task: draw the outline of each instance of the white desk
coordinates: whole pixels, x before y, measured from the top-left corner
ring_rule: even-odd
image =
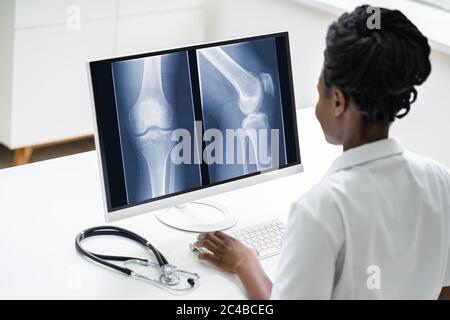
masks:
[[[222,273],[199,261],[188,249],[188,243],[195,238],[195,234],[172,229],[159,223],[151,213],[120,221],[115,224],[132,230],[145,237],[164,253],[169,261],[182,268],[200,273],[200,286],[187,295],[175,296],[148,284],[100,267],[79,256],[74,247],[74,236],[83,229],[97,225],[104,224],[96,152],[88,152],[80,154],[3,170],[0,175],[0,299],[28,298],[47,299],[172,299],[180,298],[195,299],[238,299],[245,298],[244,290],[235,276]],[[304,173],[230,192],[212,198],[225,205],[240,218],[235,229],[276,217],[286,219],[290,203],[299,197],[321,177],[334,157],[340,153],[339,148],[328,145],[325,141],[319,125],[315,118],[313,109],[305,109],[298,112],[301,157],[305,167]],[[85,241],[88,246],[102,252],[146,256],[145,252],[138,246],[121,239],[99,239]],[[274,275],[278,259],[274,257],[263,261],[263,265],[270,276]]]

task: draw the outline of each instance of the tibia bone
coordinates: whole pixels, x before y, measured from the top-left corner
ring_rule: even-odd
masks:
[[[254,113],[246,116],[242,122],[241,127],[247,132],[248,132],[247,136],[249,140],[250,144],[248,148],[249,152],[249,158],[255,162],[257,167],[257,172],[271,167],[270,160],[267,164],[262,158],[266,158],[268,152],[270,155],[270,139],[268,139],[269,129],[270,128],[267,117],[264,113]],[[259,147],[265,146],[264,151]],[[258,146],[258,139],[261,140]]]
[[[136,102],[129,112],[129,123],[130,131],[134,137],[135,143],[138,150],[144,158],[148,167],[149,179],[151,186],[151,197],[157,197],[166,194],[166,172],[169,155],[174,143],[170,140],[172,130],[168,130],[172,127],[173,117],[173,111],[172,107],[168,102],[163,91],[161,73],[161,56],[156,56],[144,59],[144,69],[140,93]]]
[[[238,94],[238,104],[241,111],[245,114],[254,113],[258,111],[262,104],[264,96],[264,90],[262,80],[256,77],[246,70],[234,60],[220,47],[216,47],[205,49],[200,51],[205,58],[228,80]],[[263,77],[267,88],[270,88],[270,84],[271,78],[269,74],[264,74]],[[270,80],[266,77],[269,76]]]
[[[161,196],[166,194],[166,185],[168,181],[167,176],[167,168],[169,156],[174,144],[174,143],[171,139],[172,130],[151,129],[144,135],[135,137],[135,142],[139,151],[144,158],[146,162],[148,170],[150,184],[151,186],[151,196],[152,198]]]

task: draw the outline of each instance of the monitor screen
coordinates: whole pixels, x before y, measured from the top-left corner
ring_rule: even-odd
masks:
[[[108,212],[114,211],[137,205],[283,168],[301,163],[298,142],[288,38],[287,33],[274,34],[201,45],[91,62],[90,69],[105,192]]]

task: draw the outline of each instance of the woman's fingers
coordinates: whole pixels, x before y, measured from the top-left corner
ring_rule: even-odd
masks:
[[[213,254],[209,253],[202,253],[197,257],[201,260],[204,260],[209,262],[215,265],[216,266],[218,266],[218,262],[216,258]]]
[[[202,247],[206,248],[210,251],[215,254],[223,253],[223,250],[220,249],[219,246],[214,243],[209,239],[208,238],[204,238],[202,239],[197,241],[196,245],[200,247]]]
[[[216,234],[210,233],[203,233],[198,236],[198,239],[201,240],[207,239],[209,240],[217,246],[220,245],[222,245],[222,240],[215,235]]]
[[[214,236],[219,239],[223,241],[224,240],[230,239],[234,239],[234,238],[225,233],[221,231],[216,231],[215,233],[214,231]]]

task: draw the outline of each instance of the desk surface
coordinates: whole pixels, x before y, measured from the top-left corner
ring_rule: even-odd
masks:
[[[199,261],[188,249],[188,244],[197,234],[172,229],[162,224],[150,213],[127,219],[113,224],[130,229],[145,237],[164,253],[169,261],[182,268],[199,273],[201,277],[199,286],[187,295],[175,296],[151,285],[105,269],[87,261],[78,255],[74,246],[75,235],[83,229],[104,223],[96,152],[87,152],[0,171],[0,250],[2,257],[0,267],[0,299],[174,299],[178,298],[197,299],[245,299],[245,292],[235,275],[221,273],[205,263]],[[303,109],[298,112],[301,156],[305,169],[303,173],[226,193],[210,198],[227,206],[230,211],[240,217],[235,229],[274,218],[286,219],[290,203],[302,195],[324,174],[330,163],[340,152],[339,148],[328,145],[325,141],[319,125],[315,118],[313,109]],[[142,256],[147,255],[141,247],[120,239],[98,239],[85,241],[87,246],[100,252]],[[279,258],[273,257],[262,261],[264,268],[272,278]]]

